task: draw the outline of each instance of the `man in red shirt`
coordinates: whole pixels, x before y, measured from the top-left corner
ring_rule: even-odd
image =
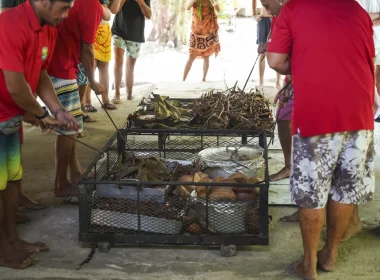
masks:
[[[0,35],[2,39],[2,46],[0,50],[0,256],[0,265],[12,268],[24,268],[31,265],[36,254],[41,251],[48,250],[46,244],[40,242],[31,243],[21,240],[16,231],[16,225],[18,194],[17,186],[22,177],[19,131],[22,122],[22,118],[25,113],[29,114],[29,119],[37,120],[44,129],[53,126],[74,130],[79,128],[75,119],[63,109],[57,98],[52,84],[46,70],[49,64],[56,40],[56,29],[50,26],[55,26],[65,18],[73,4],[70,0],[29,0],[17,7],[0,14]],[[35,91],[54,115],[55,119],[50,116],[48,111],[42,108],[33,95]]]
[[[94,75],[95,69],[95,63],[93,45],[97,29],[103,14],[103,7],[98,0],[75,0],[75,5],[70,11],[68,18],[63,21],[58,27],[58,35],[56,47],[48,71],[50,75],[58,97],[63,107],[73,115],[80,124],[80,128],[79,132],[82,132],[83,126],[83,121],[81,111],[81,107],[76,74],[78,70],[78,64],[81,62],[86,72],[91,89],[97,94],[101,94],[104,90],[103,86],[95,81]],[[56,176],[54,192],[56,197],[68,197],[69,201],[74,196],[78,196],[78,190],[77,183],[83,171],[82,170],[78,160],[77,147],[77,143],[66,137],[61,135],[57,135],[56,148]],[[61,132],[73,138],[77,138],[77,132],[73,131]],[[70,179],[68,179],[68,173],[70,170]]]
[[[283,8],[277,20],[275,29],[268,44],[268,62],[270,67],[284,75],[292,75],[294,92],[294,104],[292,126],[293,132],[291,174],[291,189],[293,202],[298,205],[304,248],[304,261],[293,265],[294,270],[304,279],[318,279],[316,268],[318,262],[320,268],[326,271],[334,271],[339,243],[347,227],[354,205],[370,201],[373,197],[375,187],[374,180],[374,149],[373,130],[374,126],[373,111],[375,88],[373,60],[375,56],[373,37],[372,20],[355,0],[324,0],[314,1],[290,0]],[[318,244],[325,217],[325,207],[327,202],[327,243],[317,255]],[[268,10],[275,0],[262,0],[263,4]]]

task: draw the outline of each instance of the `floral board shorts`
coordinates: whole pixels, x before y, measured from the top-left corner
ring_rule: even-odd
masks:
[[[373,200],[375,189],[374,164],[374,135],[372,130],[361,130],[359,131],[354,131],[321,135],[304,138],[299,134],[294,135],[292,141],[292,150],[290,186],[293,203],[306,208],[313,208],[317,209],[325,207],[329,197],[335,201],[344,204],[358,204],[367,202]]]
[[[113,35],[112,38],[113,46],[119,48],[123,49],[125,51],[125,55],[128,57],[135,58],[135,59],[139,57],[140,50],[141,46],[141,43],[125,40],[119,36]]]

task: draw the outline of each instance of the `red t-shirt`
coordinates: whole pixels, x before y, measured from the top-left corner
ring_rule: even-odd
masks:
[[[52,56],[57,36],[56,28],[46,25],[41,26],[29,0],[22,4],[14,8],[8,10],[0,14],[0,36],[1,40],[0,55],[0,123],[18,115],[22,115],[26,112],[18,106],[13,100],[6,86],[3,70],[14,72],[23,73],[26,81],[29,85],[33,94],[37,90],[41,69],[47,69]]]
[[[58,38],[52,61],[48,70],[49,75],[57,78],[66,79],[76,79],[76,75],[80,61],[80,49],[81,41],[90,44],[94,44],[96,32],[103,15],[103,10],[99,0],[75,0],[75,5],[69,12],[69,16],[58,25]]]
[[[374,100],[374,66],[373,59],[375,55],[373,36],[372,22],[368,15],[355,0],[322,0],[314,1],[290,0],[283,8],[276,22],[276,26],[268,43],[268,53],[291,54],[291,68],[294,92],[293,133],[299,133],[304,137],[347,131],[370,130],[374,128],[373,113],[372,109]]]

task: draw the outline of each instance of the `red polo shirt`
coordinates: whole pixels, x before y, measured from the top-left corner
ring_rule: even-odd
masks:
[[[268,52],[286,54],[291,53],[291,68],[294,92],[293,133],[299,132],[304,137],[346,131],[373,130],[374,126],[373,113],[372,109],[374,96],[374,66],[373,59],[375,55],[373,36],[372,22],[367,14],[355,0],[322,0],[314,1],[290,0],[283,8],[277,20],[272,36],[268,43]]]
[[[29,85],[33,94],[36,90],[38,85],[41,69],[47,69],[54,49],[57,35],[56,29],[50,26],[46,25],[41,26],[39,21],[36,16],[29,0],[22,4],[14,8],[8,10],[0,14],[0,36],[1,40],[0,55],[0,122],[5,121],[15,116],[22,115],[26,112],[18,106],[13,100],[6,86],[4,76],[2,70],[23,73],[26,81]]]
[[[99,0],[75,0],[75,6],[69,11],[69,16],[58,25],[58,38],[52,61],[48,70],[49,75],[54,77],[68,80],[71,79],[76,79],[76,75],[80,61],[80,50],[81,40],[86,43],[90,44],[94,44],[97,29],[103,14],[103,10]]]

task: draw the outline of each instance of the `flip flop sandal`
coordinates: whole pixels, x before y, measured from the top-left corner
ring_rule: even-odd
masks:
[[[114,104],[110,103],[104,103],[102,106],[103,110],[105,107],[105,109],[110,110],[116,110],[117,108]]]
[[[95,119],[90,117],[89,115],[84,115],[86,116],[82,116],[83,120],[83,122],[88,122],[93,123],[91,122],[96,122],[96,120]]]
[[[83,112],[88,113],[93,113],[97,112],[97,109],[91,104],[89,105],[83,105],[81,108]]]
[[[0,266],[3,267],[8,268],[21,270],[19,269],[25,269],[33,264],[35,258],[37,254],[30,253],[32,254],[27,258],[20,264],[10,263],[4,262],[6,261],[2,258],[4,257],[0,257]]]
[[[32,244],[35,245],[39,247],[39,251],[42,252],[46,252],[50,250],[46,243],[42,242],[36,242]]]
[[[79,203],[79,197],[76,195],[69,195],[71,196],[67,196],[64,200],[64,204],[78,205]]]
[[[77,133],[77,138],[84,138],[85,137],[83,133]]]
[[[30,202],[31,201],[33,206],[21,206],[29,210],[42,210],[46,208],[47,207],[29,198]]]
[[[118,99],[118,97],[114,97],[112,100],[112,103],[115,104],[120,104],[121,102],[120,96]]]
[[[17,213],[17,224],[23,224],[31,221],[31,219],[24,215],[20,213]]]

